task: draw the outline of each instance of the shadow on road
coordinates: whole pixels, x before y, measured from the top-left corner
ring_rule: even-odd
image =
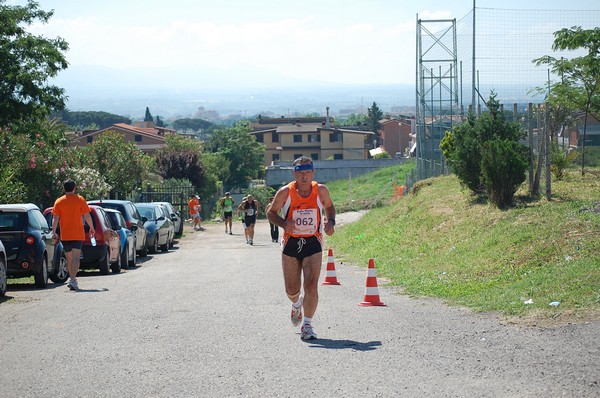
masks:
[[[349,340],[338,340],[324,339],[318,338],[320,339],[306,341],[306,343],[310,343],[310,347],[318,348],[335,349],[352,349],[358,351],[370,351],[376,349],[382,345],[381,341],[373,341],[365,343]]]

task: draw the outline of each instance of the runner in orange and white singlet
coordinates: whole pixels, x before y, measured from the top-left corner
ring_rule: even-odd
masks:
[[[270,222],[284,229],[284,233],[282,241],[282,264],[286,293],[292,304],[291,320],[293,325],[297,327],[302,321],[301,334],[302,340],[311,340],[317,338],[312,325],[312,320],[318,304],[318,283],[320,272],[322,256],[323,231],[328,235],[334,234],[335,218],[335,209],[328,190],[326,186],[313,181],[314,170],[311,158],[302,156],[294,161],[294,174],[295,180],[280,189],[267,209],[267,216]],[[304,295],[300,294],[303,286]],[[304,308],[304,318],[302,313]],[[279,215],[280,211],[283,217]]]

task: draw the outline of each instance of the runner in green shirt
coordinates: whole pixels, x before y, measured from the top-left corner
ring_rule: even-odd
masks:
[[[232,219],[233,207],[235,200],[231,197],[230,192],[226,192],[224,197],[220,199],[220,204],[223,210],[223,216],[225,224],[225,233],[232,235]],[[228,230],[228,224],[229,226],[229,233]]]

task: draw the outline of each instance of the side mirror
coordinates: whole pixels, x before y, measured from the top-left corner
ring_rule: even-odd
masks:
[[[156,221],[160,221],[165,220],[165,217],[163,216],[159,216],[161,217],[158,217]]]
[[[175,222],[177,221],[177,216],[173,215],[171,218],[172,221]]]
[[[133,233],[134,232],[138,230],[138,226],[136,225],[132,225],[130,229]]]
[[[144,216],[142,216],[141,221],[144,223],[148,221],[148,218]]]

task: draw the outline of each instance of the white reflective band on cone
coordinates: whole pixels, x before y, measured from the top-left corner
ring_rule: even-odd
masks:
[[[365,296],[377,296],[379,295],[378,288],[376,287],[366,287],[365,290]]]

